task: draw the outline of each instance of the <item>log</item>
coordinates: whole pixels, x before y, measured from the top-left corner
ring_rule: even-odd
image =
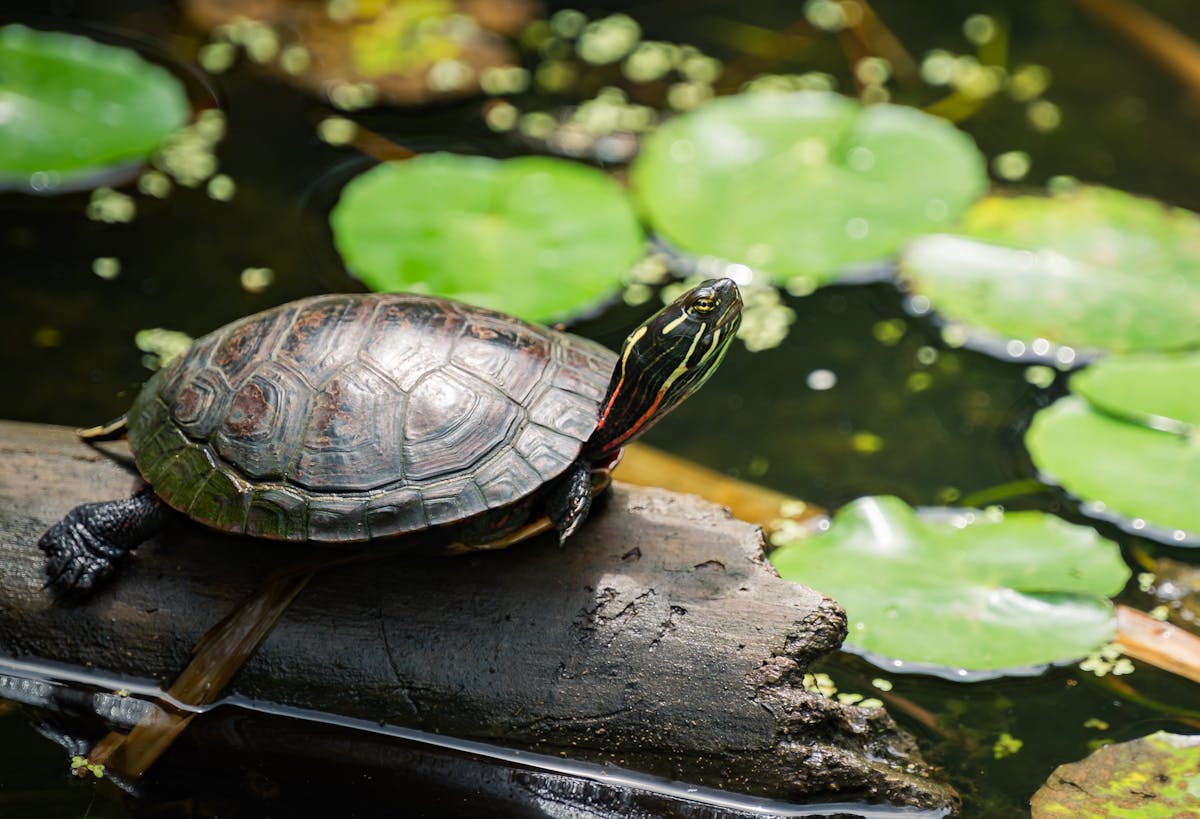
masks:
[[[954,804],[953,790],[933,781],[913,742],[881,709],[845,706],[802,688],[807,665],[841,645],[846,615],[833,601],[808,588],[781,580],[764,559],[761,530],[698,498],[619,484],[566,548],[545,537],[499,552],[448,558],[405,555],[328,569],[316,574],[233,681],[227,694],[636,770],[706,786],[783,799],[841,798],[940,808]],[[0,658],[47,661],[168,684],[187,664],[197,641],[279,568],[329,551],[217,534],[181,518],[139,551],[112,583],[83,606],[56,605],[43,588],[42,556],[34,546],[42,531],[77,503],[123,496],[138,483],[127,462],[80,442],[65,428],[0,421]]]

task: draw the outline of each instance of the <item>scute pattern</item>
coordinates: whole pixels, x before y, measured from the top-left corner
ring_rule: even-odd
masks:
[[[211,440],[222,459],[252,479],[283,479],[300,446],[313,397],[302,376],[275,362],[265,360],[255,368],[236,391],[228,403],[228,410]],[[180,395],[184,395],[189,387],[185,386]]]
[[[521,362],[524,357],[542,358],[548,350],[543,337],[526,332],[524,327],[483,313],[467,324],[451,355],[451,361],[464,371],[478,375],[517,403],[523,402],[542,375],[540,368],[522,366]]]
[[[522,408],[486,384],[466,374],[449,367],[429,374],[412,390],[407,418],[404,451],[407,477],[412,481],[422,482],[464,473],[509,439],[513,429],[524,413]]]
[[[355,358],[375,306],[359,298],[337,295],[312,298],[298,303],[274,356],[275,360],[299,374],[314,388],[319,388],[332,374]]]
[[[140,470],[166,502],[209,526],[271,539],[352,542],[398,535],[436,525],[447,525],[516,503],[565,471],[591,433],[617,357],[597,344],[466,305],[406,293],[317,296],[242,319],[197,340],[188,353],[149,380],[128,414],[129,438]]]
[[[270,312],[259,314],[259,320],[242,320],[228,326],[216,343],[210,358],[211,364],[223,374],[227,382],[236,387],[241,381],[241,375],[269,355],[281,328],[287,324],[288,311]]]
[[[438,369],[448,362],[452,346],[438,340],[454,338],[460,331],[465,317],[447,303],[440,303],[435,300],[411,297],[398,301],[385,301],[377,307],[374,319],[364,342],[360,357],[390,378],[403,394],[411,391],[421,377]]]
[[[393,482],[403,471],[401,452],[405,412],[409,403],[408,398],[391,386],[387,379],[359,362],[352,362],[329,378],[315,394],[299,457],[289,475],[291,480],[314,491],[353,491],[373,489]]]
[[[199,439],[206,438],[213,432],[225,417],[233,394],[222,373],[215,369],[205,369],[195,378],[182,385],[171,404],[171,414],[174,420],[188,436]]]

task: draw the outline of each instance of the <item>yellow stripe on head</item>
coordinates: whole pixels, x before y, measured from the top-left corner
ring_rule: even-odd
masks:
[[[680,377],[691,369],[687,363],[690,359],[700,341],[707,331],[707,325],[702,323],[694,337],[692,342],[686,354],[682,359],[680,364],[673,370],[663,383],[660,389],[660,393],[665,395],[672,384]]]
[[[687,320],[687,312],[681,312],[681,314],[674,320],[664,326],[661,331],[662,335],[667,335],[678,326],[682,323]]]
[[[647,333],[647,326],[643,325],[636,329],[626,340],[622,353],[620,361],[621,368],[623,373],[629,357],[638,342]]]

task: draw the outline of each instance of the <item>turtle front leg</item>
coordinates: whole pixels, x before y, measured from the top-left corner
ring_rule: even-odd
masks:
[[[560,544],[564,543],[587,517],[592,504],[593,494],[591,479],[591,462],[581,458],[574,462],[550,489],[546,500],[547,514],[558,533]]]
[[[139,545],[161,530],[169,518],[168,508],[149,487],[144,487],[128,499],[84,504],[74,508],[60,521],[49,528],[39,540],[38,546],[47,556],[46,571],[49,577],[48,585],[58,597],[80,599],[86,597],[116,570],[118,562]]]

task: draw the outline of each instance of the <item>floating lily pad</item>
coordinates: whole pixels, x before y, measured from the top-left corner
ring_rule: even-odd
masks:
[[[1178,543],[1200,543],[1200,509],[1195,502],[1194,488],[1200,481],[1200,445],[1194,430],[1200,418],[1200,353],[1129,356],[1102,360],[1072,378],[1071,387],[1075,393],[1036,413],[1024,440],[1041,473],[1084,501],[1084,511],[1120,523],[1132,531]]]
[[[130,49],[103,44],[84,37],[56,32],[43,32],[14,24],[0,28],[0,187],[43,193],[88,186],[87,181],[125,164],[146,159],[172,131],[186,123],[190,109],[182,84],[164,69],[144,60]]]
[[[1133,354],[1106,358],[1071,376],[1070,387],[1072,391],[1085,397],[1090,404],[1106,412],[1128,418],[1154,428],[1185,432],[1200,425],[1200,353]]]
[[[1157,732],[1146,737],[1103,747],[1082,761],[1060,766],[1030,800],[1033,819],[1067,819],[1077,817],[1106,817],[1110,819],[1170,819],[1200,815],[1200,737]]]
[[[502,160],[446,154],[428,154],[407,161],[379,165],[349,182],[331,216],[335,242],[349,270],[375,291],[409,290],[456,298],[542,322],[579,312],[618,290],[625,272],[644,254],[644,237],[629,199],[615,182],[596,169],[563,160],[535,157]]]
[[[783,94],[763,92],[721,98],[665,124],[648,137],[632,168],[631,180],[654,230],[680,249],[697,254],[709,254],[769,272],[781,284],[799,277],[821,283],[835,278],[849,266],[873,263],[892,257],[902,244],[919,234],[947,228],[987,187],[985,161],[969,137],[947,122],[911,108],[888,105],[863,106],[838,94],[814,92]]]
[[[1195,214],[1107,188],[1083,187],[1057,196],[988,197],[965,215],[959,236],[933,235],[914,241],[901,256],[901,271],[913,291],[925,296],[945,318],[1005,339],[1025,341],[1040,339],[1076,348],[1121,351],[1178,349],[1200,343],[1200,218]]]
[[[925,519],[894,497],[866,497],[841,508],[828,531],[781,547],[770,558],[782,577],[809,585],[834,597],[847,611],[850,621],[848,643],[874,655],[945,668],[994,671],[1072,660],[1085,655],[1113,638],[1116,623],[1108,596],[1118,593],[1130,575],[1115,544],[1092,531],[1039,512],[1020,512],[1001,516],[969,511],[956,512],[948,521]]]

